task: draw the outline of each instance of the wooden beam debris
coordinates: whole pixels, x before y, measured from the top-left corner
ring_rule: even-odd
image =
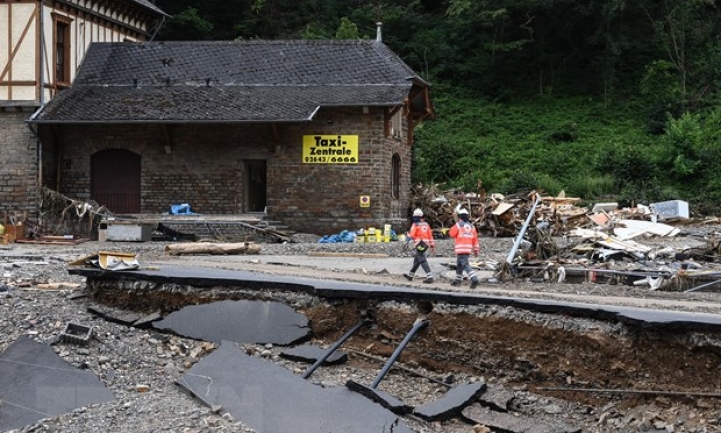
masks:
[[[166,254],[173,256],[184,255],[194,255],[198,254],[205,255],[218,255],[259,254],[261,247],[259,244],[250,242],[231,243],[196,242],[198,243],[179,243],[166,245],[165,250]]]

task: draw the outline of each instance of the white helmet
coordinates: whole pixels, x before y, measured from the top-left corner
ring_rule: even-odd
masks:
[[[416,208],[413,213],[413,216],[416,217],[423,217],[424,215],[423,211],[419,208]]]
[[[458,212],[459,215],[468,215],[469,213],[467,209],[463,208],[461,208]]]

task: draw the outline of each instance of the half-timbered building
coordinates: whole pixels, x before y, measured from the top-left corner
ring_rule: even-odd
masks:
[[[148,0],[0,0],[0,210],[36,212],[38,186],[44,183],[41,170],[43,153],[41,142],[35,130],[26,123],[38,109],[71,85],[78,69],[90,45],[96,42],[131,42],[151,40],[167,15]],[[51,128],[43,132],[51,136],[59,132]]]

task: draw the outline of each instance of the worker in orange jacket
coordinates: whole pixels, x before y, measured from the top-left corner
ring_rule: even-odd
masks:
[[[403,274],[407,280],[412,281],[418,268],[421,267],[426,273],[425,283],[433,283],[435,279],[430,268],[426,255],[429,249],[435,253],[435,242],[430,225],[424,221],[424,215],[422,210],[419,208],[414,210],[413,215],[413,222],[409,232],[408,236],[413,239],[415,252],[413,264],[410,272]]]
[[[471,282],[470,289],[478,287],[479,281],[474,269],[470,266],[469,257],[471,253],[476,257],[479,255],[480,248],[477,231],[475,227],[469,220],[469,211],[461,207],[457,213],[458,220],[449,231],[449,236],[455,239],[455,244],[454,251],[456,255],[456,274],[455,278],[451,283],[452,286],[460,286],[463,279],[463,272],[466,272]]]

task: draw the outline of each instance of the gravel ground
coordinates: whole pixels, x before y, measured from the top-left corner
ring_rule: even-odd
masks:
[[[214,347],[208,343],[123,326],[105,321],[87,312],[93,301],[76,295],[82,290],[84,278],[68,275],[66,265],[70,259],[108,248],[109,244],[89,242],[73,246],[16,244],[0,249],[0,263],[3,269],[0,291],[0,352],[24,333],[40,341],[52,342],[68,321],[76,321],[94,327],[96,337],[87,348],[58,343],[52,347],[68,363],[95,373],[117,397],[110,403],[85,407],[57,417],[45,419],[16,431],[29,432],[247,432],[254,431],[228,415],[213,412],[182,392],[173,382]],[[504,388],[514,394],[513,409],[541,420],[555,420],[582,427],[584,432],[721,432],[721,410],[718,399],[696,397],[677,399],[661,396],[643,400],[632,407],[609,398],[601,405],[555,398],[531,392],[526,385],[518,385],[517,371],[500,372],[492,377],[476,376],[464,371],[453,371],[455,383],[483,380],[491,386]],[[718,303],[717,294],[695,294],[665,293],[629,286],[600,287],[596,284],[540,284],[523,281],[486,288],[490,292],[516,291],[520,296],[563,294],[580,296],[599,295],[629,299],[698,300],[697,311],[721,311],[705,304]],[[581,319],[569,320],[506,308],[452,307],[448,313],[482,316],[511,316],[520,321],[543,323],[550,328],[576,327],[581,333],[592,330],[610,335],[623,334],[618,325]],[[438,372],[427,371],[417,365],[409,365],[426,378],[410,374],[391,374],[384,380],[382,389],[413,405],[428,402],[442,395],[448,388],[437,383]],[[402,244],[322,244],[306,243],[264,244],[262,254],[280,256],[307,255],[309,251],[386,254],[390,256],[403,256]],[[359,383],[371,383],[381,365],[377,360],[358,356],[353,363],[320,369],[311,377],[314,382],[328,386],[344,384],[349,378]],[[483,431],[460,421],[429,423],[410,417],[403,419],[414,431],[427,433]],[[119,249],[139,253],[143,264],[173,261],[163,253],[164,243],[150,243],[121,245]],[[299,373],[308,366],[279,358],[281,347],[244,345],[245,351]],[[501,261],[512,244],[512,239],[484,239],[481,260]],[[330,272],[323,276],[374,282],[381,280],[388,284],[408,284],[397,275],[383,276]],[[451,241],[439,241],[437,255],[453,260]],[[203,262],[205,257],[177,258],[178,263]],[[721,346],[714,336],[704,336],[706,343]],[[388,303],[383,308],[403,310],[404,306]],[[712,383],[708,392],[717,392],[720,384]],[[303,272],[285,268],[284,272]]]

